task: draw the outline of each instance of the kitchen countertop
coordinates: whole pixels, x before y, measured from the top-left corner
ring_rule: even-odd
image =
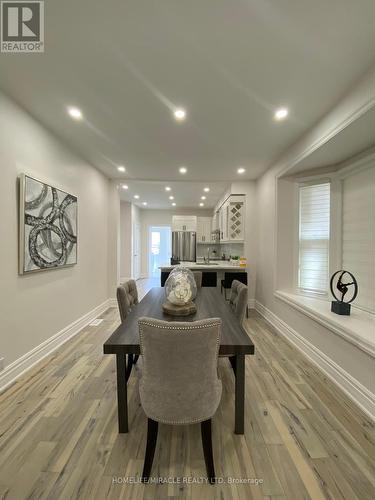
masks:
[[[216,260],[218,261],[213,261],[209,264],[202,262],[183,262],[179,265],[194,270],[200,270],[221,271],[225,270],[236,271],[246,271],[247,267],[234,266],[227,261]],[[165,266],[160,266],[159,269],[163,271],[169,271],[178,265],[167,265]]]

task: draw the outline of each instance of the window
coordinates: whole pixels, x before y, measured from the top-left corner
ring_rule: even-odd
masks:
[[[326,293],[328,289],[329,263],[330,221],[330,183],[322,183],[311,185],[301,185],[299,188],[299,255],[298,278],[298,287],[301,291],[305,291],[319,293]]]
[[[343,182],[343,225],[342,264],[343,269],[352,272],[358,281],[359,293],[354,305],[375,313],[375,166],[366,169],[345,178]]]

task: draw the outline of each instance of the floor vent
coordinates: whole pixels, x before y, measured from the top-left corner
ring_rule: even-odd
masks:
[[[95,327],[100,325],[104,320],[102,319],[96,319],[94,320],[88,325],[91,326]]]

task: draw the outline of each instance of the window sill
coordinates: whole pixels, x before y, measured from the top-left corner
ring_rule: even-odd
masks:
[[[275,297],[281,300],[319,323],[373,357],[375,357],[375,338],[374,334],[375,328],[375,316],[369,313],[353,308],[350,316],[342,316],[334,314],[330,310],[331,304],[329,300],[301,295],[280,290],[274,292]]]

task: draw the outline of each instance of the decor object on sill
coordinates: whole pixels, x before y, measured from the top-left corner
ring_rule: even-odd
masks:
[[[55,268],[71,266],[77,263],[77,197],[31,177],[23,173],[20,177],[20,197],[19,252],[19,273],[23,274]]]
[[[196,313],[196,306],[193,301],[195,299],[197,292],[197,287],[194,275],[191,270],[188,269],[181,266],[178,266],[172,270],[165,284],[165,292],[167,300],[163,305],[163,311],[167,314],[175,316],[187,316]]]
[[[352,273],[348,271],[344,270],[339,270],[332,275],[330,282],[330,289],[332,294],[336,300],[331,302],[331,311],[337,314],[342,315],[350,315],[351,309],[351,302],[353,302],[356,297],[358,293],[358,285],[356,280]],[[345,296],[348,292],[352,286],[350,298],[345,300]],[[337,291],[341,294],[341,299],[336,295]],[[345,276],[348,275],[349,281],[345,282]]]

